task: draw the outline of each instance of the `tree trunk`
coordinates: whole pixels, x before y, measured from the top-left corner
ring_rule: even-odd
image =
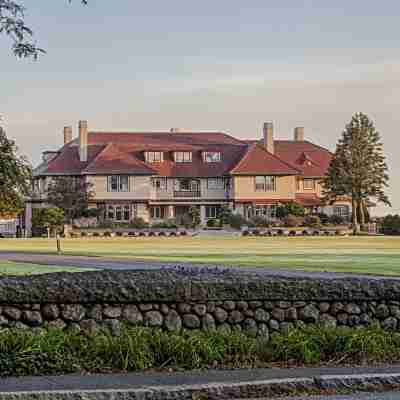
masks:
[[[365,216],[364,201],[362,200],[360,200],[358,208],[359,208],[360,218],[360,224],[362,228],[364,227],[365,223]]]
[[[359,233],[360,231],[360,226],[358,222],[358,213],[357,211],[358,205],[357,201],[356,201],[353,196],[352,201],[352,220],[353,234],[355,235]]]

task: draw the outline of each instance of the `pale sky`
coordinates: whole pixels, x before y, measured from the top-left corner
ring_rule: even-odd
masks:
[[[83,7],[75,0],[70,4],[65,0],[25,0],[27,20],[36,33],[35,40],[49,52],[36,62],[16,59],[9,51],[9,42],[0,36],[0,114],[4,114],[8,136],[16,140],[21,150],[36,164],[42,151],[58,148],[62,143],[62,129],[64,125],[74,125],[75,133],[78,119],[87,119],[91,128],[102,130],[167,130],[172,127],[202,130],[221,130],[241,138],[260,138],[263,121],[274,121],[277,138],[292,138],[294,126],[305,126],[306,138],[332,150],[344,127],[354,112],[362,111],[372,118],[381,134],[390,169],[392,210],[379,208],[376,212],[400,212],[400,165],[398,128],[400,124],[400,2],[393,0],[251,0],[168,0],[116,0],[112,1],[90,0],[89,7]]]

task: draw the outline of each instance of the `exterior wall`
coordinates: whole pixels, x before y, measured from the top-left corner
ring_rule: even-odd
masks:
[[[296,180],[296,193],[301,194],[314,194],[318,196],[318,197],[322,197],[322,190],[321,179],[314,179],[314,189],[305,189],[303,184],[304,180],[305,179],[301,177],[297,177]]]
[[[130,190],[127,192],[107,192],[107,176],[99,176],[87,176],[87,182],[94,184],[93,189],[95,193],[95,197],[94,200],[137,200],[150,199],[152,190],[151,181],[150,176],[130,176],[129,179]]]
[[[338,205],[344,205],[349,207],[349,212],[351,215],[352,211],[352,206],[351,201],[337,201],[332,205],[323,206],[322,211],[329,216],[335,215],[334,214],[334,207]]]
[[[258,200],[267,199],[277,200],[282,199],[295,199],[296,183],[295,176],[278,176],[276,179],[276,191],[268,191],[264,192],[255,190],[255,176],[234,176],[234,199],[235,201],[243,199],[260,199]]]

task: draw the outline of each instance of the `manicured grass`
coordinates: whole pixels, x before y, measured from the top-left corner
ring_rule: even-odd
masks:
[[[6,261],[0,261],[0,276],[9,275],[31,275],[48,273],[61,272],[80,272],[84,269],[70,267],[48,266],[24,263],[18,263]]]
[[[316,237],[294,238],[244,237],[201,237],[153,238],[102,238],[74,239],[62,240],[63,253],[69,255],[82,255],[127,258],[137,260],[202,263],[213,264],[294,269],[310,271],[330,271],[364,273],[395,275],[400,275],[400,237]],[[0,251],[10,251],[56,253],[55,241],[44,239],[18,240],[1,239],[0,244]]]

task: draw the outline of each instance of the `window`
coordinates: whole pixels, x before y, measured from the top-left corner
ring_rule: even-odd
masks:
[[[206,206],[205,208],[206,218],[209,219],[213,219],[218,218],[219,213],[220,209],[220,206]]]
[[[221,160],[221,153],[219,152],[203,152],[203,158],[204,162],[211,163],[216,162],[220,162]]]
[[[269,220],[276,218],[276,210],[277,206],[275,205],[269,205],[265,206],[261,205],[256,205],[254,208],[254,216],[260,217]]]
[[[161,206],[152,206],[150,212],[151,210],[151,218],[154,219],[160,219],[164,218],[164,208]]]
[[[350,213],[349,206],[347,205],[337,205],[335,206],[334,207],[334,215],[336,215],[346,219],[348,218]]]
[[[163,153],[161,152],[145,152],[145,156],[146,162],[153,163],[158,162],[162,162],[163,160]]]
[[[110,220],[118,222],[128,222],[130,219],[130,206],[128,205],[107,205],[107,219]]]
[[[114,175],[108,177],[108,192],[128,192],[129,190],[129,177],[127,176],[122,176]]]
[[[304,179],[303,182],[303,189],[306,190],[313,190],[315,188],[314,179]]]
[[[192,152],[175,152],[174,154],[174,158],[175,162],[180,163],[191,162],[192,160]]]
[[[159,177],[161,178],[153,178],[153,186],[156,190],[161,191],[166,191],[167,189],[167,178],[163,177]]]
[[[225,180],[226,179],[217,177],[218,178],[208,178],[207,181],[207,188],[213,190],[220,190],[225,188]]]
[[[256,176],[255,179],[255,191],[275,191],[276,189],[276,180],[274,176]]]

